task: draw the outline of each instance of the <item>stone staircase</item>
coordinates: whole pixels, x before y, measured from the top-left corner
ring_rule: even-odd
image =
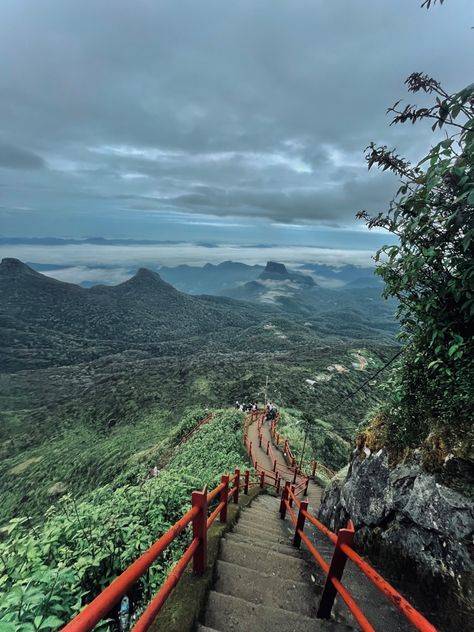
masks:
[[[343,632],[354,628],[335,621],[326,621],[316,618],[318,595],[322,587],[314,575],[314,567],[305,560],[302,552],[291,545],[291,531],[287,522],[280,519],[278,511],[279,499],[264,495],[258,497],[251,506],[245,509],[233,531],[226,534],[221,543],[220,554],[217,562],[214,586],[210,592],[202,623],[197,628],[198,632],[313,632],[334,631]]]

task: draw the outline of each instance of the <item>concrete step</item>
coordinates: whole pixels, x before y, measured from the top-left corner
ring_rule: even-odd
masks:
[[[261,506],[245,509],[242,515],[250,515],[254,516],[259,519],[264,520],[269,520],[274,521],[279,519],[279,505],[276,507],[261,507]]]
[[[273,533],[268,533],[264,532],[260,529],[257,529],[237,524],[234,528],[232,532],[233,533],[241,534],[258,541],[264,541],[272,543],[289,544],[291,541],[292,534],[289,531],[280,533],[281,534],[276,535]]]
[[[217,561],[217,579],[214,586],[215,591],[243,599],[254,604],[260,604],[271,607],[278,607],[295,612],[299,612],[307,616],[316,616],[317,601],[308,584],[301,582],[284,579],[223,561]]]
[[[301,614],[278,608],[255,604],[240,598],[214,591],[210,591],[205,618],[206,625],[222,631],[243,632],[294,632],[344,632],[351,629],[346,626],[327,621],[311,618]]]
[[[260,495],[251,503],[250,508],[259,507],[257,506],[264,507],[271,507],[278,506],[280,499],[278,498],[266,495]]]
[[[207,626],[201,625],[203,624],[198,624],[197,629],[196,627],[196,632],[221,632],[221,631],[214,629],[216,628],[211,628]]]
[[[307,564],[301,559],[275,552],[262,549],[255,547],[251,548],[241,544],[224,539],[221,543],[221,547],[219,559],[231,563],[255,570],[265,574],[272,574],[279,577],[295,581],[310,581]]]
[[[281,544],[277,542],[257,540],[235,533],[228,533],[224,536],[226,540],[228,540],[243,544],[251,547],[255,546],[267,550],[278,552],[296,557],[300,557],[300,551],[291,545],[287,544]]]
[[[282,532],[285,533],[285,527],[284,523],[282,524],[270,522],[268,521],[266,522],[260,519],[255,519],[253,516],[244,514],[240,518],[238,522],[239,525],[248,527],[257,530],[261,530],[263,533],[272,534],[278,537]]]
[[[280,518],[279,511],[279,507],[275,508],[263,508],[257,507],[246,509],[242,514],[242,516],[249,516],[249,515],[258,520],[263,521],[277,522]]]
[[[240,517],[240,521],[246,523],[252,523],[257,527],[263,530],[268,530],[281,531],[281,529],[285,527],[285,521],[282,521],[280,517],[269,515],[263,516],[252,513],[243,513]]]

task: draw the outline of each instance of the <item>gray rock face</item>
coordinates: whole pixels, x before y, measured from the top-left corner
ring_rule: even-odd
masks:
[[[416,464],[402,464],[389,469],[386,453],[382,451],[368,456],[354,455],[345,479],[333,481],[325,490],[318,518],[331,529],[336,530],[346,525],[349,518],[353,521],[357,531],[355,539],[356,546],[368,553],[381,572],[395,573],[399,578],[418,582],[424,588],[422,597],[428,608],[434,611],[438,620],[449,621],[448,631],[456,625],[464,629],[474,629],[474,562],[473,557],[474,503],[463,495],[439,483]]]

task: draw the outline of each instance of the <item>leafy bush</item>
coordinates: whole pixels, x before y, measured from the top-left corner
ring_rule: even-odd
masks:
[[[433,106],[418,108],[410,104],[401,109],[397,103],[391,110],[395,115],[394,123],[416,122],[420,120],[434,121],[433,130],[444,127],[450,131],[445,139],[437,143],[417,165],[413,166],[393,151],[370,144],[367,155],[369,168],[373,165],[394,172],[403,182],[388,211],[371,218],[364,212],[358,215],[366,219],[369,227],[383,227],[400,239],[398,245],[384,247],[377,253],[378,271],[385,281],[385,294],[399,300],[398,314],[403,330],[401,335],[407,346],[400,363],[391,380],[389,397],[386,408],[392,421],[387,427],[387,442],[398,448],[420,445],[434,429],[443,435],[444,447],[440,456],[445,457],[449,452],[462,453],[467,444],[455,438],[470,429],[473,409],[474,347],[472,333],[474,329],[474,84],[454,94],[448,94],[436,80],[416,72],[406,80],[409,90],[434,96]]]
[[[3,540],[0,544],[0,629],[5,631],[28,632],[36,630],[55,630],[80,610],[81,605],[91,600],[168,529],[189,508],[191,491],[207,484],[211,487],[217,483],[221,474],[242,465],[244,458],[242,450],[242,415],[234,412],[221,412],[181,446],[159,477],[144,480],[139,484],[125,486],[114,489],[110,485],[100,488],[86,500],[78,503],[69,495],[48,512],[43,527],[35,527],[28,518],[13,519],[3,530]],[[156,590],[181,553],[190,534],[185,532],[163,554],[129,596],[137,610]]]

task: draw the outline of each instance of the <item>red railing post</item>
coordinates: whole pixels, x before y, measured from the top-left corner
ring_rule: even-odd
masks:
[[[308,477],[307,476],[306,483],[304,490],[304,496],[306,496],[308,495],[308,491],[310,478]]]
[[[312,477],[314,477],[316,472],[317,466],[317,461],[314,461],[312,465]]]
[[[260,487],[262,488],[264,487],[265,479],[265,473],[262,469],[262,471],[260,475]]]
[[[289,504],[291,508],[293,505],[293,498],[295,494],[295,484],[291,485],[291,489],[292,495],[289,496]]]
[[[276,442],[278,446],[280,442],[280,435],[278,431],[276,433]]]
[[[347,557],[340,548],[342,544],[346,544],[347,546],[351,546],[355,532],[353,524],[350,519],[346,528],[338,530],[337,539],[334,550],[317,613],[317,618],[330,619],[331,612],[337,592],[332,580],[334,578],[340,581],[342,577]]]
[[[299,548],[301,541],[301,536],[298,531],[304,531],[305,520],[306,516],[305,516],[304,512],[306,512],[308,507],[308,501],[302,500],[300,503],[300,505],[295,532],[293,540],[293,546]]]
[[[297,468],[294,469],[293,484],[296,484],[297,476]]]
[[[266,451],[267,456],[269,453],[270,444],[270,440],[268,440],[267,442]]]
[[[244,494],[247,495],[248,495],[249,491],[249,485],[250,475],[250,471],[248,470],[246,470],[244,476]]]
[[[229,487],[229,474],[221,475],[221,482],[225,485],[223,490],[220,492],[219,497],[220,502],[223,502],[223,506],[220,513],[220,522],[224,524],[227,520],[228,495]]]
[[[288,496],[290,483],[286,482],[282,492],[282,494],[280,506],[280,515],[281,519],[284,519],[286,515],[286,501],[288,500]]]
[[[276,478],[276,493],[279,494],[280,492],[281,478],[277,471]]]
[[[193,521],[193,539],[198,538],[199,540],[199,545],[193,557],[193,569],[195,574],[202,575],[207,569],[207,486],[205,486],[202,491],[192,491],[192,505],[193,507],[197,506],[199,509],[199,513]]]
[[[235,476],[234,489],[233,500],[234,504],[238,504],[239,500],[240,482],[240,469],[235,469],[235,473],[234,471]]]
[[[259,447],[263,446],[262,445],[262,434],[263,433],[259,432]]]

